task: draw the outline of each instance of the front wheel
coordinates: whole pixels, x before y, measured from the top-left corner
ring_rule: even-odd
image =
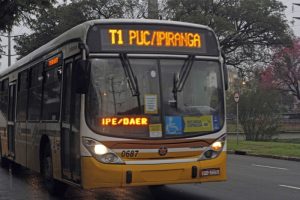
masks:
[[[43,182],[45,186],[45,187],[49,192],[50,193],[54,195],[63,195],[65,191],[67,188],[66,184],[63,183],[58,181],[53,178],[53,168],[51,152],[50,144],[48,142],[45,146],[42,157],[42,163],[41,170],[43,178]]]
[[[2,159],[0,161],[1,165],[0,163],[1,167],[5,168],[8,168],[9,166],[9,162],[10,162],[7,158],[1,157],[0,159]]]

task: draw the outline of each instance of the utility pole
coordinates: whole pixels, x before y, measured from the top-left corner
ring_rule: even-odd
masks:
[[[12,36],[10,31],[9,30],[8,35],[0,35],[3,37],[7,37],[8,39],[8,46],[7,44],[8,49],[8,53],[6,54],[0,54],[8,57],[8,67],[11,66],[11,58],[12,56],[16,56],[17,55],[12,55],[11,52],[11,40],[13,37],[17,37],[22,35],[16,35]]]
[[[8,67],[11,66],[11,33],[9,30],[8,34],[7,38],[8,36]]]
[[[299,6],[300,6],[300,3],[293,3],[292,8],[292,12],[294,12],[294,5]],[[297,19],[300,20],[300,17],[293,17],[293,19]]]
[[[159,19],[158,12],[158,0],[148,0],[148,18],[151,19]]]

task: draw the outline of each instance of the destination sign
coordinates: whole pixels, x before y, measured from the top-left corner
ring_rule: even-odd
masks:
[[[135,30],[113,29],[106,30],[109,35],[109,41],[111,45],[118,46],[128,45],[133,46],[144,46],[149,47],[147,46],[158,47],[176,47],[197,48],[201,48],[201,37],[199,33],[185,32],[173,32],[169,31],[149,30]]]
[[[101,120],[100,124],[103,126],[143,126],[148,125],[148,118],[144,117],[103,117],[105,118],[101,118]]]
[[[95,25],[89,32],[87,40],[90,50],[90,52],[111,52],[142,53],[165,53],[188,54],[201,54],[218,55],[218,48],[215,36],[211,31],[205,29],[186,27],[179,26],[142,24],[140,25],[135,24],[131,25]]]

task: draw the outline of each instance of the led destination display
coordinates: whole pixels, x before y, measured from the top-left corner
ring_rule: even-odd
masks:
[[[176,47],[197,48],[201,48],[201,37],[199,33],[183,32],[160,31],[154,30],[132,30],[112,29],[108,29],[109,37],[109,41],[111,45],[120,46],[127,45],[131,46],[162,47]],[[126,44],[124,41],[125,38]]]
[[[100,124],[103,126],[143,126],[148,125],[148,118],[144,117],[103,117],[105,118],[101,118],[101,120]]]
[[[218,46],[214,35],[211,31],[204,29],[187,27],[164,25],[155,25],[143,24],[139,25],[136,24],[132,25],[95,25],[89,32],[87,42],[91,52],[110,52],[143,53],[164,53],[187,54],[212,55],[218,55]]]

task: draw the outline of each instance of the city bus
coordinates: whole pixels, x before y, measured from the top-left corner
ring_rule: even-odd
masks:
[[[46,188],[51,192],[59,191],[67,185],[77,186],[85,189],[107,187],[117,187],[212,182],[226,180],[226,149],[225,92],[227,86],[226,67],[216,35],[209,27],[197,24],[159,20],[100,19],[85,22],[69,30],[21,59],[0,74],[0,150],[1,162],[15,163],[42,174]]]

